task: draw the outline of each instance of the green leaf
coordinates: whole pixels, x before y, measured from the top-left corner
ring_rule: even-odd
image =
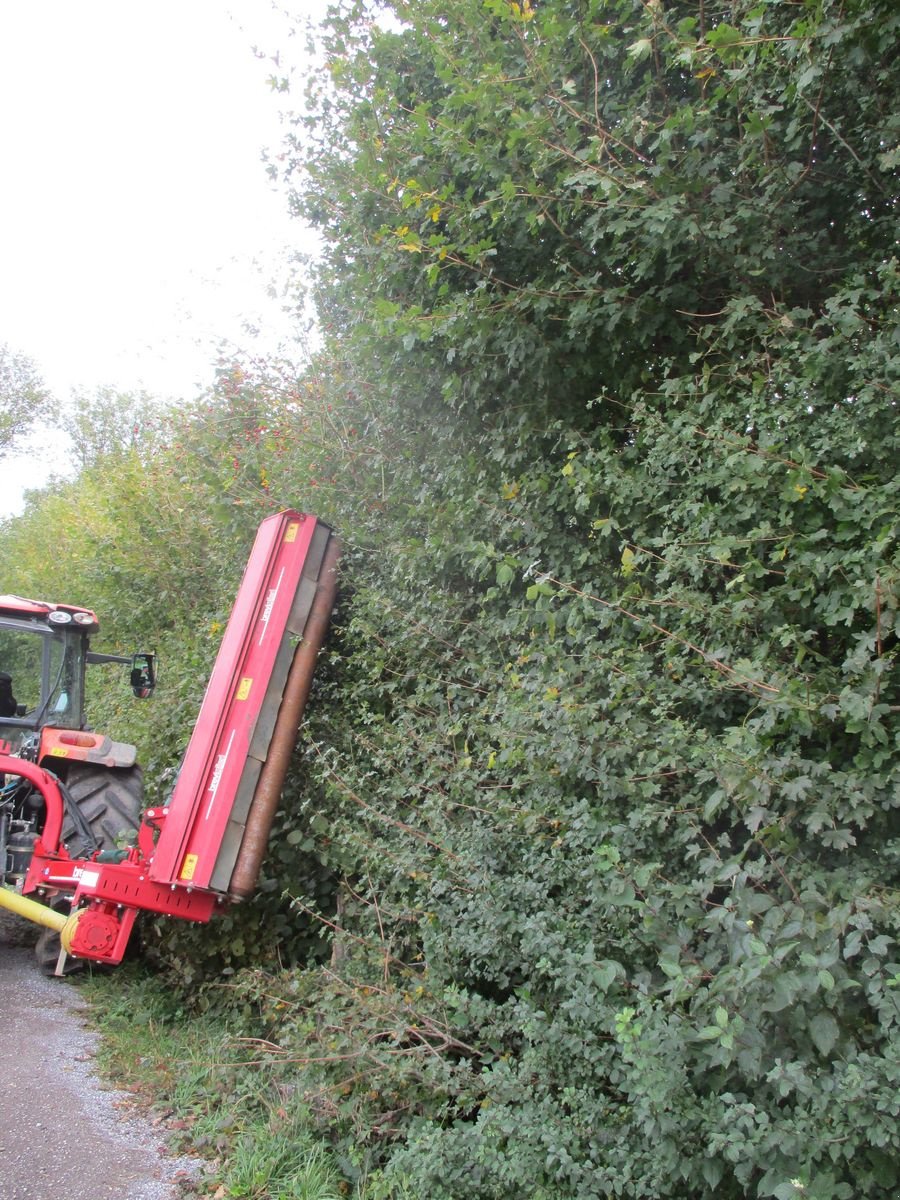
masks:
[[[716,1025],[702,1027],[698,1033],[699,1040],[716,1040],[721,1038],[723,1031],[721,1027]]]
[[[734,45],[743,40],[743,34],[741,30],[727,23],[722,22],[707,32],[706,39],[709,44],[718,49]]]
[[[649,57],[652,52],[652,40],[648,38],[641,38],[630,44],[627,49],[627,56],[636,62],[643,61]]]
[[[839,1026],[830,1012],[823,1011],[816,1014],[809,1023],[809,1033],[818,1051],[824,1056],[828,1056],[839,1038]]]

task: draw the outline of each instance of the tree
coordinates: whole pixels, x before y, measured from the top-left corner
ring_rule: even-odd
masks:
[[[522,381],[531,407],[538,403],[581,413],[603,388],[626,416],[632,391],[664,387],[699,345],[707,359],[721,328],[753,322],[765,380],[765,333],[784,336],[786,314],[812,313],[869,253],[878,262],[895,222],[894,81],[888,64],[897,20],[891,5],[861,2],[813,16],[807,7],[736,5],[729,22],[688,4],[666,7],[620,3],[517,5],[501,1],[453,5],[395,6],[406,27],[400,34],[372,32],[365,15],[339,23],[329,43],[331,79],[305,120],[299,162],[298,207],[321,226],[327,251],[321,286],[325,312],[337,329],[352,329],[376,360],[391,354],[401,368],[414,343],[419,362],[449,362],[441,386],[477,407],[502,404]],[[841,371],[824,382],[833,397],[846,390]],[[363,294],[375,297],[371,313],[358,312]]]
[[[8,454],[15,445],[34,425],[45,410],[49,396],[33,364],[26,357],[11,350],[6,345],[0,345],[0,458]]]
[[[100,460],[124,451],[134,451],[140,456],[149,456],[159,441],[165,425],[163,406],[145,392],[127,393],[102,385],[92,393],[73,391],[69,403],[60,414],[58,425],[71,437],[73,456],[81,468],[96,465]]]
[[[267,979],[254,938],[177,928],[157,949],[175,979],[226,966],[247,1034],[281,1046],[279,1088],[304,1098],[353,1171],[381,1170],[372,1194],[498,1200],[885,1198],[898,1190],[898,907],[896,677],[898,614],[895,205],[898,13],[880,0],[719,7],[610,0],[449,0],[394,4],[395,29],[378,28],[378,10],[349,4],[327,33],[328,65],[287,157],[295,205],[321,228],[326,251],[318,281],[327,348],[304,376],[223,364],[214,398],[186,415],[164,460],[113,476],[88,471],[97,509],[86,522],[42,522],[41,571],[70,549],[81,571],[134,598],[142,622],[167,611],[197,661],[196,629],[217,624],[255,516],[281,500],[309,506],[341,531],[346,585],[266,870],[272,901],[293,896],[281,961],[308,950],[310,914],[333,938],[330,961]],[[182,675],[177,725],[189,725],[191,679]]]

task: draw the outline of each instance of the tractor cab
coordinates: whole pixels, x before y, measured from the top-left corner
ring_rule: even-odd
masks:
[[[45,603],[3,594],[0,598],[0,739],[21,745],[47,727],[60,730],[83,730],[86,726],[84,707],[86,667],[92,663],[120,663],[130,667],[130,682],[135,695],[141,698],[149,696],[155,685],[155,655],[144,653],[128,657],[95,653],[90,650],[90,637],[99,630],[99,623],[93,611],[75,606]]]

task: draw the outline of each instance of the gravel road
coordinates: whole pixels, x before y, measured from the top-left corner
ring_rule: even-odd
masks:
[[[0,1065],[4,1101],[0,1115],[0,1200],[175,1200],[180,1194],[178,1179],[196,1174],[197,1163],[165,1156],[160,1131],[124,1108],[125,1094],[102,1086],[92,1067],[96,1039],[82,1024],[83,1003],[76,989],[62,980],[44,978],[38,970],[30,947],[7,944],[0,929],[0,1010],[3,1026],[0,1038]]]

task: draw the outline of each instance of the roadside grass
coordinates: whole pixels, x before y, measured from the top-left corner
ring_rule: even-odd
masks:
[[[171,1151],[201,1157],[207,1162],[206,1174],[184,1194],[208,1200],[364,1200],[364,1190],[345,1181],[328,1148],[310,1129],[303,1104],[248,1047],[243,1030],[229,1028],[223,1016],[188,1013],[160,980],[138,967],[124,967],[111,974],[98,973],[79,981],[79,990],[90,1006],[91,1022],[100,1037],[96,1065],[103,1076],[132,1094],[136,1105],[166,1129]]]

